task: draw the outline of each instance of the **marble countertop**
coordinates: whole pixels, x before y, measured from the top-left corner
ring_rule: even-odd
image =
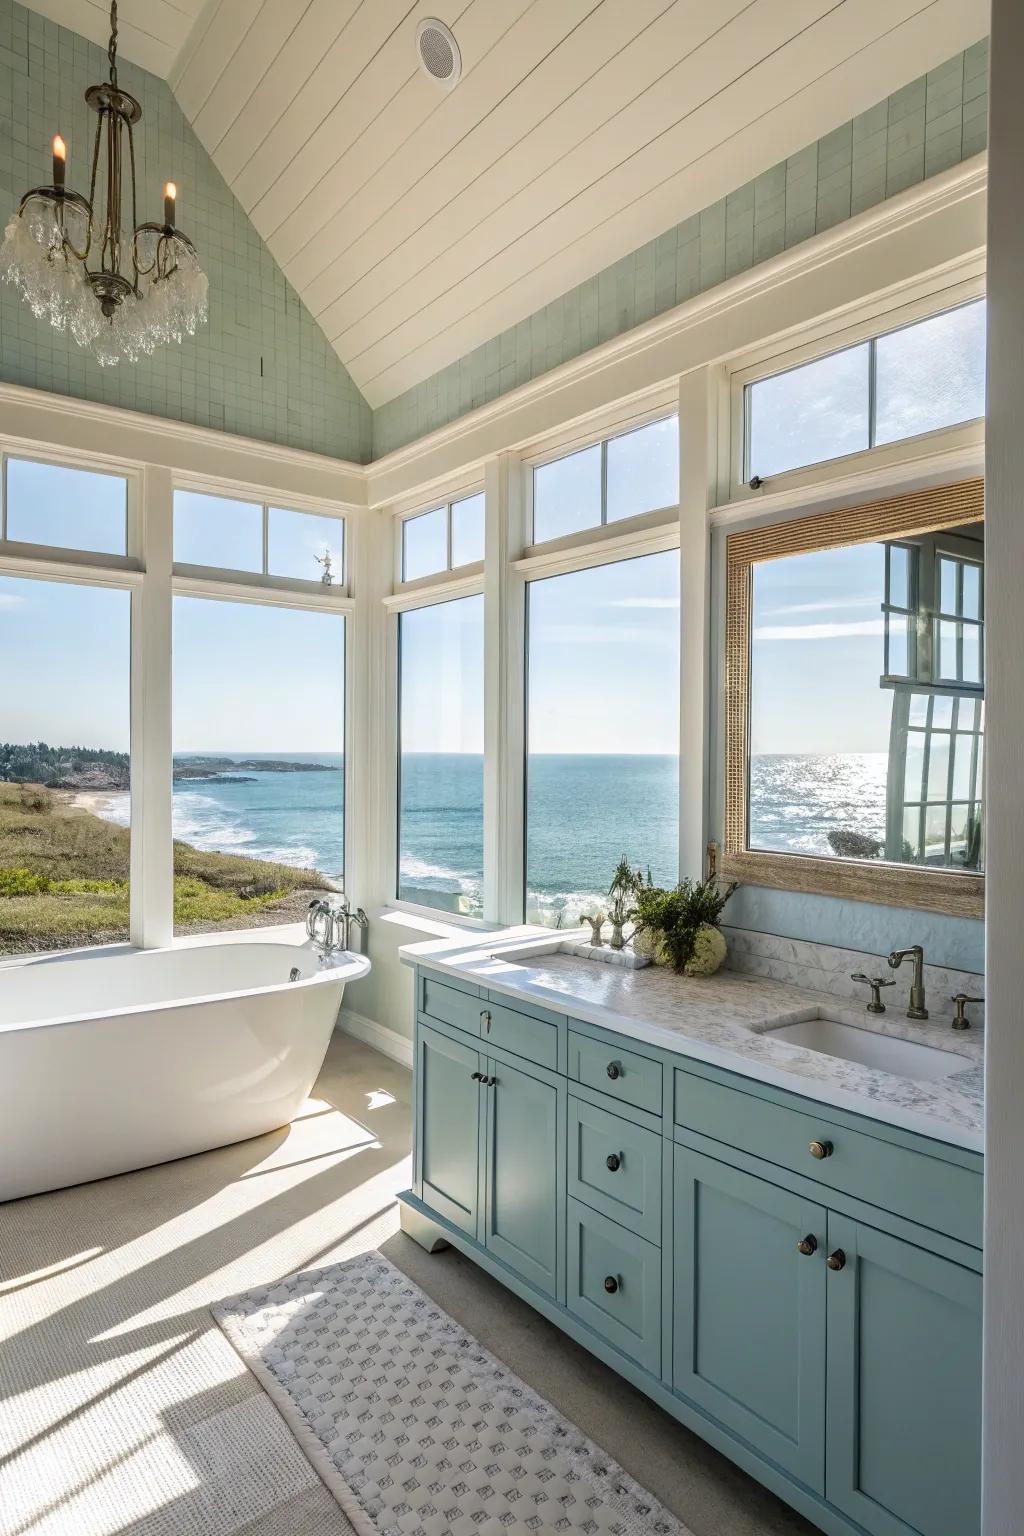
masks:
[[[899,1011],[873,1017],[862,1007],[792,984],[725,970],[709,978],[685,978],[659,967],[631,970],[558,951],[566,935],[526,927],[406,946],[400,952],[403,959],[628,1036],[950,1144],[983,1151],[983,1030],[954,1033],[946,1021],[914,1023]],[[948,1051],[963,1059],[963,1068],[938,1081],[915,1080],[778,1040],[768,1030],[816,1017],[820,1014],[857,1027]]]

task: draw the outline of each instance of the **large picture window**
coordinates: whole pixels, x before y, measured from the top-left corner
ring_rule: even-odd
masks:
[[[552,926],[574,926],[580,915],[600,908],[616,863],[624,853],[634,867],[649,869],[656,883],[670,887],[678,880],[679,555],[671,550],[533,581],[528,588],[528,699],[526,919]]]
[[[173,750],[174,905],[176,933],[260,926],[300,920],[314,894],[342,888],[344,865],[345,619],[337,614],[177,595],[174,601]]]
[[[482,596],[472,596],[407,611],[399,619],[400,692],[399,899],[473,916],[482,916],[483,847],[483,751],[484,629]]]
[[[129,768],[130,670],[130,593],[100,587],[0,576],[0,653],[4,658],[0,711],[0,956],[128,941],[129,934],[130,773]]]

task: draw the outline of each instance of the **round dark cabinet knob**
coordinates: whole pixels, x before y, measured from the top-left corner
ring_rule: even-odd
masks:
[[[621,1074],[621,1066],[616,1062],[610,1062],[607,1067],[607,1075],[610,1079],[614,1080],[619,1078]]]
[[[606,1166],[608,1170],[614,1173],[621,1167],[621,1159],[618,1154],[612,1153],[606,1158]]]
[[[610,1294],[616,1293],[619,1288],[619,1283],[616,1277],[609,1275],[604,1279],[604,1290]]]
[[[838,1249],[827,1256],[826,1263],[828,1268],[833,1271],[840,1271],[845,1267],[846,1261],[846,1257],[843,1249]]]
[[[834,1150],[833,1145],[830,1141],[822,1141],[816,1140],[809,1143],[809,1150],[812,1156],[818,1160],[822,1160],[831,1156]]]
[[[816,1251],[818,1246],[816,1238],[811,1234],[809,1234],[797,1243],[798,1250],[802,1255],[807,1256],[813,1255]]]

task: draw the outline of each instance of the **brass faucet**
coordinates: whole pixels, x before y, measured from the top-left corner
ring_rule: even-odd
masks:
[[[924,954],[922,945],[915,945],[908,948],[891,952],[888,958],[888,964],[893,970],[897,969],[905,958],[912,958],[914,965],[913,979],[910,991],[909,1004],[906,1017],[913,1020],[927,1020],[928,1015],[923,974]]]

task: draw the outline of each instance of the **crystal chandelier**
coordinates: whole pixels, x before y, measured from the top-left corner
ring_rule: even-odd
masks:
[[[142,117],[141,103],[119,87],[117,77],[117,3],[113,0],[110,13],[109,80],[86,90],[85,101],[97,115],[88,198],[66,187],[66,146],[59,133],[53,140],[53,184],[28,191],[7,224],[0,252],[0,277],[16,287],[38,318],[47,317],[58,331],[68,331],[80,346],[89,348],[102,366],[151,355],[159,344],[181,341],[207,319],[208,283],[191,240],[175,227],[176,186],[169,181],[164,188],[164,223],[137,223],[133,127]],[[130,235],[122,231],[125,155],[128,161],[132,225]],[[101,161],[105,176],[105,207],[96,205],[97,183]]]

